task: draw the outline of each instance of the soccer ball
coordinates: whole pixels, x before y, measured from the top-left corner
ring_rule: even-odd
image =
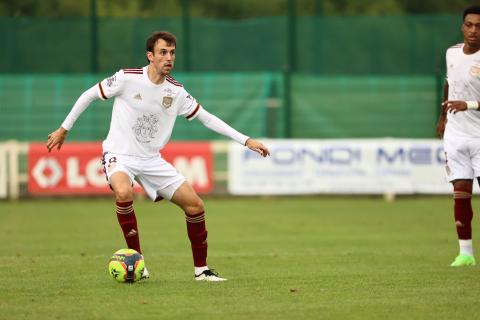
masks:
[[[142,255],[135,250],[131,249],[120,249],[113,254],[109,262],[108,269],[109,274],[111,275],[113,279],[119,282],[128,282],[130,283],[135,282],[141,279],[145,265]]]

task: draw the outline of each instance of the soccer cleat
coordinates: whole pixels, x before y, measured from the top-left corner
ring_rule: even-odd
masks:
[[[454,267],[469,266],[475,266],[476,263],[475,260],[474,256],[470,255],[463,254],[459,254],[451,264],[450,266]]]
[[[150,277],[149,273],[145,265],[140,279],[140,280],[147,279]],[[142,256],[141,256],[144,261],[144,259],[143,254]]]
[[[143,279],[148,279],[150,276],[148,271],[146,267],[144,267],[141,278],[140,277],[141,281]]]
[[[195,280],[198,281],[206,281],[213,282],[226,281],[227,279],[219,277],[218,273],[213,272],[213,270],[206,270],[201,273],[202,274],[196,275],[195,276]]]

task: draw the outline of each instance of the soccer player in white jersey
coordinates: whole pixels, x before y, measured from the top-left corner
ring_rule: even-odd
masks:
[[[93,100],[115,98],[113,108],[109,133],[102,146],[104,154],[103,161],[107,179],[115,195],[117,216],[128,247],[141,253],[138,227],[133,206],[133,190],[132,186],[134,179],[142,186],[148,196],[155,201],[165,198],[178,205],[185,213],[188,235],[193,253],[195,279],[201,281],[226,281],[207,267],[207,230],[205,224],[205,211],[203,202],[186,180],[175,168],[161,157],[160,152],[169,139],[177,116],[183,116],[189,120],[197,119],[208,128],[233,139],[265,157],[269,155],[269,151],[263,144],[240,133],[215,116],[206,111],[181,85],[169,75],[174,66],[176,45],[176,38],[171,33],[164,31],[154,33],[147,39],[146,54],[149,64],[142,68],[123,69],[84,92],[79,98],[60,127],[48,136],[47,147],[50,152],[54,148],[60,149],[68,132],[82,112],[88,107]],[[145,268],[144,277],[149,277],[148,272]]]
[[[444,139],[444,148],[446,159],[446,171],[448,180],[453,184],[454,215],[459,245],[459,254],[450,265],[455,267],[476,265],[472,245],[472,231],[471,224],[473,213],[471,202],[473,182],[475,177],[480,184],[480,112],[479,108],[480,90],[480,6],[471,6],[464,11],[462,29],[464,41],[449,48],[446,53],[447,81],[444,88],[444,101],[442,105],[442,110],[437,127],[437,134]]]

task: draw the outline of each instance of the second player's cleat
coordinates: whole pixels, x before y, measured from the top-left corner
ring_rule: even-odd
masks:
[[[195,276],[195,280],[198,281],[208,281],[213,282],[226,281],[227,279],[219,277],[218,273],[213,272],[213,270],[206,270],[201,273],[202,274],[196,275]]]
[[[475,260],[474,256],[471,255],[459,254],[451,264],[450,266],[454,267],[469,266],[475,266],[476,263]]]

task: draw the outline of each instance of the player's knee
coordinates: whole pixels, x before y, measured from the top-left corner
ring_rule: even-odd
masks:
[[[114,190],[115,192],[116,201],[121,202],[133,201],[133,191],[131,188],[125,187],[118,187]]]
[[[192,215],[200,213],[205,211],[203,200],[198,197],[196,197],[196,199],[191,202],[187,205],[186,205],[184,209],[186,214],[188,215]]]
[[[453,181],[454,192],[461,192],[468,193],[472,194],[473,185],[473,181],[472,180],[468,180],[460,179],[461,180],[457,180]]]

